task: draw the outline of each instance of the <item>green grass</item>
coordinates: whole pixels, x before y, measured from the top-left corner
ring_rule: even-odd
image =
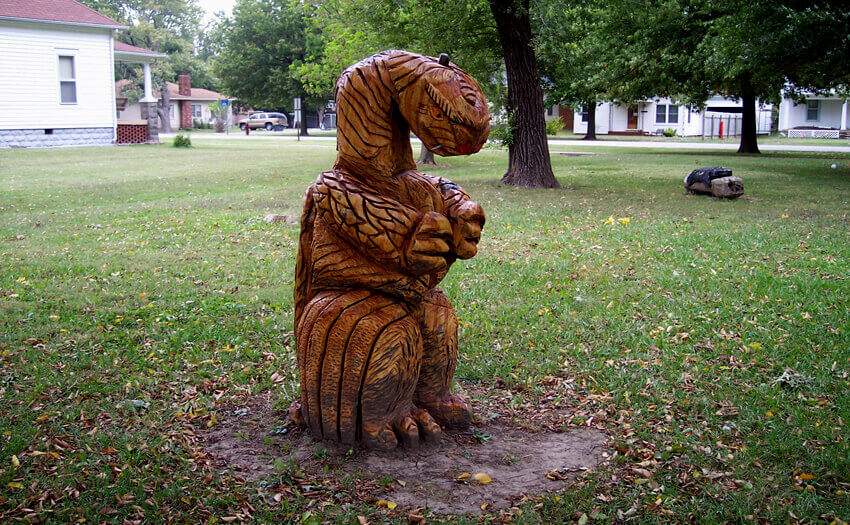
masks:
[[[574,405],[610,433],[617,452],[612,464],[563,494],[524,509],[517,521],[554,523],[578,519],[583,514],[608,523],[622,511],[641,521],[825,521],[850,518],[850,196],[850,156],[772,153],[750,158],[717,152],[599,149],[583,157],[552,156],[561,191],[530,191],[498,186],[506,152],[491,149],[468,159],[444,159],[440,173],[462,184],[489,213],[478,258],[457,264],[443,284],[461,319],[461,356],[457,376],[464,385],[492,385],[496,376],[526,399],[536,400],[544,376],[572,377],[579,390]],[[299,214],[304,187],[333,162],[332,142],[205,141],[197,134],[190,149],[155,146],[0,152],[0,522],[33,513],[46,522],[146,520],[150,521],[214,522],[252,507],[255,521],[298,522],[306,513],[343,523],[355,523],[358,513],[380,522],[382,510],[368,504],[316,506],[299,495],[271,501],[267,484],[247,484],[217,471],[201,457],[189,418],[202,424],[233,399],[272,391],[283,406],[298,391],[292,337],[292,285],[297,226],[263,222],[266,213]],[[727,165],[744,178],[747,196],[733,202],[682,194],[682,176],[699,165]],[[776,382],[787,368],[799,375],[792,386]],[[649,481],[628,474],[638,463],[652,473]],[[273,384],[275,371],[286,379]]]

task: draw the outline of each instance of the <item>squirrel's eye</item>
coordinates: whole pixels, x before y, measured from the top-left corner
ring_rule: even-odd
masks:
[[[430,109],[430,115],[433,119],[438,120],[442,120],[446,119],[444,114],[440,108],[436,106],[431,106]]]

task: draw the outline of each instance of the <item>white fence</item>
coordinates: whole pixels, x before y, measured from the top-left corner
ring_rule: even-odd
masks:
[[[787,138],[819,138],[840,139],[840,130],[814,129],[791,129],[787,131]]]
[[[739,113],[712,112],[704,115],[701,135],[704,137],[719,137],[720,123],[723,122],[723,137],[733,137],[740,136],[742,131],[742,115]],[[771,130],[771,110],[759,109],[756,113],[756,124],[757,134],[769,134]]]

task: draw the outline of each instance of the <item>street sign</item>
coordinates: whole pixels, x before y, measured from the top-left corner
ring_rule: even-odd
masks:
[[[230,105],[230,100],[228,99],[221,99],[219,102],[221,107],[226,107]]]

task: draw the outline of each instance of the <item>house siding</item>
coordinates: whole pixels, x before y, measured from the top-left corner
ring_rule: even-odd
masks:
[[[636,130],[628,130],[628,106],[604,102],[597,104],[596,117],[596,134],[606,134],[614,132],[635,131],[647,134],[661,134],[665,129],[673,128],[679,136],[694,136],[711,135],[711,116],[715,118],[715,126],[719,125],[720,116],[730,122],[734,122],[734,117],[727,112],[721,111],[715,112],[691,110],[686,105],[678,105],[678,118],[676,123],[656,123],[656,109],[658,105],[676,105],[668,98],[658,98],[636,103],[638,114]],[[758,133],[770,133],[770,120],[771,105],[757,109],[757,117]],[[705,105],[721,108],[741,108],[741,102],[717,96],[708,100]],[[585,134],[587,130],[587,123],[581,121],[581,110],[575,110],[574,133]],[[717,127],[715,127],[713,134],[717,135]]]
[[[97,29],[0,21],[0,130],[7,131],[0,136],[0,145],[8,145],[9,137],[16,137],[16,145],[25,137],[37,137],[38,133],[12,133],[16,130],[37,130],[42,135],[35,141],[38,145],[93,144],[112,143],[114,135],[116,117],[114,105],[112,33],[107,29]],[[58,64],[58,57],[63,51],[74,55],[77,104],[60,104]],[[49,135],[43,130],[55,130]]]
[[[799,127],[812,127],[841,129],[842,106],[844,102],[842,99],[830,99],[826,98],[820,99],[820,106],[819,117],[816,121],[807,120],[807,108],[805,103],[797,104],[789,98],[784,98],[780,106],[780,130],[784,131],[789,129],[793,129]],[[849,123],[845,121],[844,128],[847,128]]]

